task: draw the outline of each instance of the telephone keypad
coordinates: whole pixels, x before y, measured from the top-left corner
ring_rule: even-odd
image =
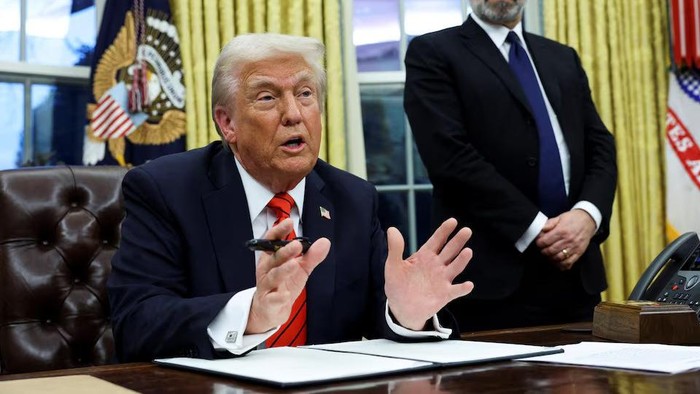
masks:
[[[656,299],[659,302],[682,305],[688,305],[700,314],[700,286],[696,286],[700,281],[700,276],[693,272],[689,273],[685,272],[679,272],[675,279],[666,285],[665,289],[660,292]]]

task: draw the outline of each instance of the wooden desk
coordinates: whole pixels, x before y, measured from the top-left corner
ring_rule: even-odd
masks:
[[[242,393],[351,392],[372,394],[385,393],[461,393],[468,392],[481,393],[496,392],[501,393],[540,392],[557,393],[700,393],[700,371],[673,375],[530,363],[516,361],[512,362],[500,362],[432,371],[318,386],[308,386],[297,389],[283,390],[242,382],[229,378],[161,367],[148,363],[138,363],[0,376],[0,381],[41,377],[87,374],[139,392],[148,393],[174,392],[179,393]],[[590,324],[580,324],[482,332],[462,335],[464,339],[541,345],[572,344],[585,340],[596,340],[590,334],[575,330],[590,328]]]

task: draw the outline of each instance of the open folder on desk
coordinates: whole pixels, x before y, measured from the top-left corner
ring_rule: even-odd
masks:
[[[174,358],[153,360],[159,365],[191,369],[249,380],[281,387],[286,387],[346,380],[450,366],[497,361],[532,356],[552,354],[562,352],[560,348],[498,343],[449,340],[449,341],[412,343],[399,343],[383,339],[301,347],[282,347],[254,351],[243,357],[230,359],[210,360],[191,358]]]

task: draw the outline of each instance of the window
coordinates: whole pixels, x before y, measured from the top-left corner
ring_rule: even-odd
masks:
[[[406,241],[406,253],[411,253],[426,241],[430,234],[431,198],[432,187],[416,149],[403,108],[403,87],[405,79],[403,60],[407,44],[413,37],[429,32],[461,24],[467,16],[468,0],[354,0],[353,37],[357,55],[368,180],[376,185],[379,195],[379,217],[384,229],[394,225],[401,231]]]
[[[0,169],[16,168],[21,166],[59,164],[80,164],[82,160],[82,150],[87,100],[89,96],[89,69],[97,34],[97,6],[104,4],[103,0],[0,0],[0,117],[4,126],[0,132]]]

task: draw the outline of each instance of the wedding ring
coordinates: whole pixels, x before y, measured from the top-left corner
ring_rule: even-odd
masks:
[[[569,254],[567,249],[565,248],[560,252],[565,256],[563,257],[568,258]]]

